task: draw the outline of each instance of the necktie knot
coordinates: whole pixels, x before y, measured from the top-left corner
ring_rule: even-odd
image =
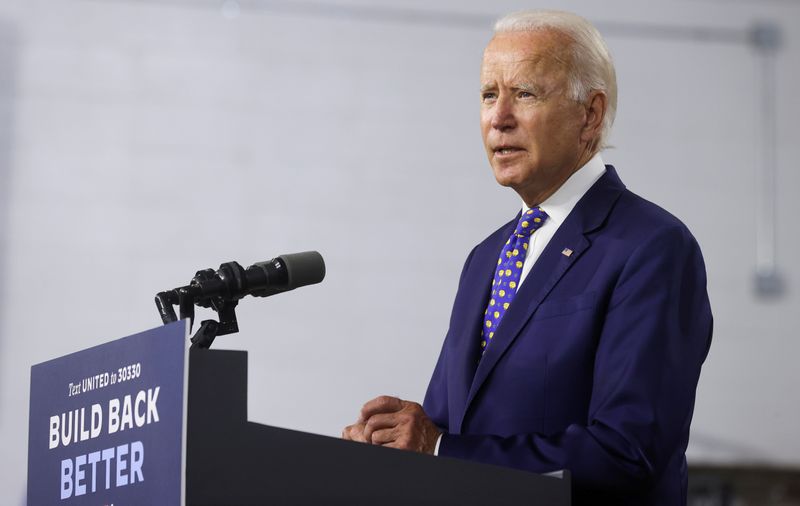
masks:
[[[519,237],[528,237],[530,235],[544,224],[548,217],[546,213],[538,207],[536,207],[523,212],[515,230],[514,234]]]

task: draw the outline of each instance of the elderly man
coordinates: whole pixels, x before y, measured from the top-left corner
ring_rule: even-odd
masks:
[[[343,431],[346,439],[540,472],[568,469],[573,475],[574,504],[686,504],[687,469],[685,456],[698,376],[710,344],[712,325],[703,260],[695,239],[677,218],[627,190],[612,167],[599,158],[616,111],[616,75],[606,46],[598,32],[586,20],[568,13],[535,11],[515,14],[500,20],[485,51],[481,71],[481,128],[486,151],[498,183],[514,189],[523,200],[522,212],[474,248],[464,264],[446,338],[423,405],[385,396],[365,403],[358,421]]]

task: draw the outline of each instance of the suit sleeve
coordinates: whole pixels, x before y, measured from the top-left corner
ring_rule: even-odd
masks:
[[[687,229],[681,225],[671,225],[654,233],[634,250],[625,264],[610,294],[597,345],[590,406],[585,423],[568,425],[562,432],[547,436],[534,433],[509,437],[444,434],[438,454],[540,472],[569,469],[576,488],[605,490],[630,490],[647,486],[675,456],[684,454],[701,365],[707,354],[711,339],[712,319],[706,289],[705,269],[699,247]]]

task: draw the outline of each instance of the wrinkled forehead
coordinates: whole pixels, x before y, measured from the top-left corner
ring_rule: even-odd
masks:
[[[555,78],[565,76],[568,72],[571,64],[570,47],[571,41],[563,34],[549,30],[543,30],[532,32],[513,32],[496,34],[489,43],[484,52],[481,68],[481,79],[485,80],[508,74],[528,73]]]

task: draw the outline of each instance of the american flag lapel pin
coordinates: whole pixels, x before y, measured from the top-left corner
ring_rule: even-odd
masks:
[[[573,252],[574,251],[568,248],[564,248],[562,252],[562,255],[569,257],[572,255]]]

